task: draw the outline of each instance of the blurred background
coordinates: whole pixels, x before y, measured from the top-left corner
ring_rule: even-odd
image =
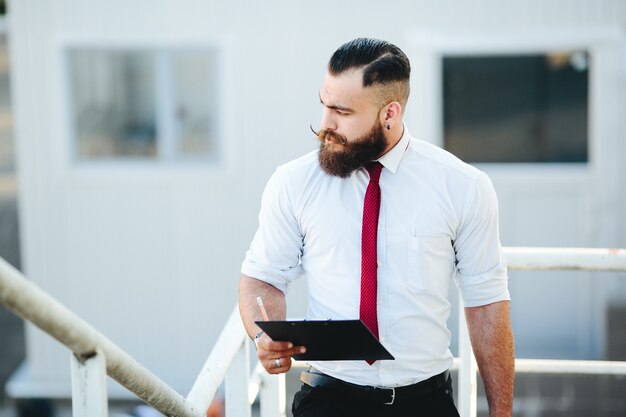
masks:
[[[291,1],[107,0],[0,0],[0,255],[122,347],[178,391],[186,395],[236,302],[240,263],[254,233],[262,189],[275,167],[318,146],[308,127],[320,123],[318,92],[329,56],[342,43],[359,36],[378,37],[399,45],[412,60],[412,91],[405,119],[413,136],[439,145],[490,174],[500,200],[501,240],[504,246],[626,247],[626,37],[626,2],[622,0],[464,0],[376,2]],[[626,360],[626,274],[577,272],[511,272],[512,312],[518,358],[540,358]],[[69,351],[57,342],[0,307],[0,416],[61,415],[70,393]],[[515,416],[626,416],[626,381],[623,376],[517,375]],[[300,317],[306,313],[305,282],[298,282],[288,296],[289,316]],[[109,398],[127,408],[135,404],[125,389],[110,381]],[[450,320],[455,355],[458,324],[456,294],[450,294],[454,307]],[[481,396],[479,414],[486,415],[486,403]],[[298,384],[292,375],[288,393]]]

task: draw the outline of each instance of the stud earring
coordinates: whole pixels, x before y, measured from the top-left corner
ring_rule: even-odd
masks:
[[[388,130],[390,130],[390,126],[388,123],[386,126],[387,131]]]

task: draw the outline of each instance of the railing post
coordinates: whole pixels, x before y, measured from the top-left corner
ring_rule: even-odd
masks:
[[[464,417],[476,417],[477,413],[477,364],[472,349],[462,300],[459,295],[459,356],[460,360],[458,382],[458,410],[460,415]]]
[[[78,358],[75,354],[71,353],[71,375],[72,397],[72,413],[74,417],[108,417],[107,381],[106,364],[104,355],[100,352],[96,352],[94,355],[86,359]]]
[[[249,353],[248,342],[246,338],[241,344],[235,355],[226,375],[225,382],[225,413],[226,417],[251,417],[251,407],[248,398],[249,372]]]
[[[260,400],[260,417],[285,417],[286,394],[285,389],[285,374],[274,375],[270,375],[263,371],[261,375]]]

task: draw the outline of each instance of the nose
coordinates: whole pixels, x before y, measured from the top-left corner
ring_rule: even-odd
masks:
[[[332,111],[329,109],[324,107],[322,111],[322,116],[320,126],[321,129],[327,131],[332,131],[336,130],[336,123],[332,115]]]

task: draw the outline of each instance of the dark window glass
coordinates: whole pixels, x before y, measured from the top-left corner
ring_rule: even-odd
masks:
[[[588,162],[588,55],[584,52],[568,52],[542,55],[450,57],[443,58],[443,101],[444,147],[467,162]]]

